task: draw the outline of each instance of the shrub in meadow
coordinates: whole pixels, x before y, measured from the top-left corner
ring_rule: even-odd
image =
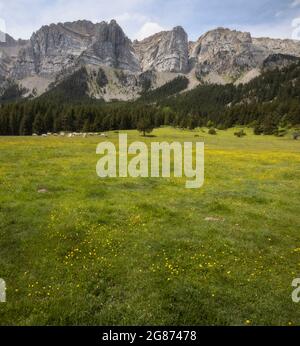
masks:
[[[234,133],[235,136],[239,138],[241,138],[245,136],[246,136],[246,134],[242,128],[240,131]]]
[[[208,134],[213,135],[217,135],[217,130],[216,132],[215,128],[210,128],[208,132]]]

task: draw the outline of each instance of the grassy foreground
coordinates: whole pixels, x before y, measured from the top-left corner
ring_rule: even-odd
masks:
[[[96,148],[100,138],[34,138],[16,137],[0,138],[0,277],[7,282],[7,304],[0,304],[0,325],[7,325],[275,325],[300,325],[300,305],[292,302],[292,280],[300,275],[300,143],[289,138],[257,137],[248,130],[248,136],[240,139],[233,136],[234,130],[222,131],[216,136],[210,136],[205,133],[164,128],[154,131],[155,137],[145,141],[196,141],[195,134],[205,137],[205,185],[199,190],[185,190],[184,179],[99,179],[95,171],[97,161]],[[129,140],[142,140],[136,131],[128,131]],[[111,132],[108,139],[117,143],[119,135]],[[41,189],[47,189],[46,193],[37,193]]]

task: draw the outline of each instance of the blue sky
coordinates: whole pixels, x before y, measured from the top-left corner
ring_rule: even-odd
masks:
[[[283,38],[300,38],[300,0],[198,0],[12,0],[8,2],[0,1],[0,30],[4,29],[15,38],[29,38],[32,32],[37,30],[41,25],[46,24],[69,21],[80,19],[86,19],[96,22],[104,20],[116,19],[131,39],[140,39],[163,29],[169,29],[177,25],[182,25],[188,33],[191,40],[195,40],[206,31],[220,26],[251,32],[253,36],[265,36]]]

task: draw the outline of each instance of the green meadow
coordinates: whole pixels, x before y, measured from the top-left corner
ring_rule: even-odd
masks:
[[[292,281],[300,275],[300,143],[290,137],[254,136],[251,129],[246,129],[247,136],[239,139],[233,135],[235,130],[219,131],[215,137],[204,132],[163,128],[154,130],[153,137],[142,138],[137,131],[128,131],[129,142],[138,140],[153,141],[205,141],[205,184],[201,189],[191,190],[185,188],[186,178],[119,178],[101,179],[96,174],[96,164],[100,157],[96,155],[97,144],[105,139],[97,137],[79,138],[43,137],[0,137],[0,275],[7,283],[7,303],[0,304],[0,325],[300,325],[300,305],[292,302]],[[110,132],[108,140],[118,143],[118,133]]]

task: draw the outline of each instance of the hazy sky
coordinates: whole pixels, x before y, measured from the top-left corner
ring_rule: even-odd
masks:
[[[203,0],[16,0],[4,1],[0,0],[0,30],[4,30],[15,38],[29,38],[32,32],[37,30],[44,24],[86,19],[96,22],[104,20],[116,19],[123,28],[126,34],[132,39],[138,38],[140,39],[163,29],[169,29],[177,25],[183,26],[193,41],[207,30],[222,26],[251,32],[255,36],[266,36],[282,38],[300,38],[300,0]]]

